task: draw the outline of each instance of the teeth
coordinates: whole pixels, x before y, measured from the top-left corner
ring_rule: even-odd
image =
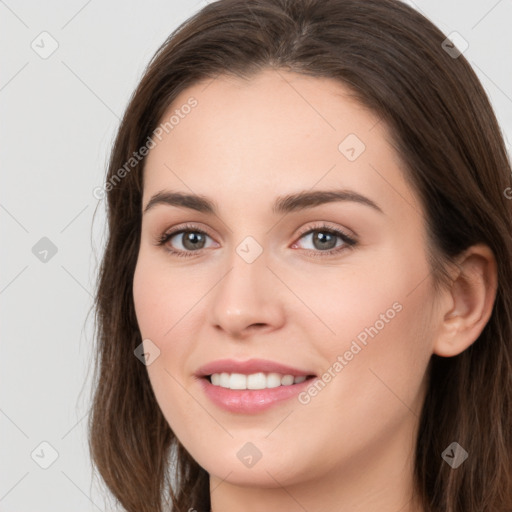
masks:
[[[280,384],[283,385],[292,385],[294,382],[294,377],[291,375],[284,375],[281,379]]]
[[[246,380],[247,384],[247,389],[263,389],[266,387],[267,383],[267,379],[264,373],[257,373],[249,375],[248,375]]]
[[[282,386],[287,386],[300,383],[306,381],[306,376],[295,377],[289,374],[284,375],[277,373],[270,373],[266,374],[261,372],[248,375],[235,373],[216,373],[211,375],[211,383],[214,385],[235,390],[241,390],[246,389],[257,390]]]

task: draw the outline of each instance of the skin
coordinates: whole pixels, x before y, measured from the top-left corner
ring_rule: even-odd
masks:
[[[425,394],[426,368],[432,353],[452,357],[476,340],[490,316],[496,288],[496,267],[493,255],[485,246],[472,246],[452,270],[453,284],[435,295],[426,255],[425,215],[417,196],[405,181],[400,159],[390,142],[390,132],[377,116],[351,99],[345,86],[330,79],[306,77],[288,71],[266,69],[248,80],[226,76],[193,85],[177,96],[164,118],[194,95],[199,104],[149,152],[144,173],[143,210],[154,193],[166,190],[200,194],[213,200],[219,209],[216,215],[159,203],[143,215],[140,250],[133,283],[134,302],[141,335],[161,351],[147,371],[158,402],[172,430],[192,456],[209,474],[213,512],[285,510],[289,512],[366,511],[393,512],[422,511],[413,495],[413,455],[419,417]],[[364,329],[374,325],[396,302],[403,307],[367,343],[306,405],[293,398],[258,414],[236,414],[220,409],[205,396],[194,374],[200,365],[222,358],[265,358],[324,375]],[[341,188],[351,189],[377,202],[383,213],[353,201],[331,202],[283,215],[270,211],[276,197],[305,190],[329,190]],[[174,256],[155,243],[159,236],[184,223],[193,223],[208,233],[204,248],[188,258]],[[357,238],[357,244],[329,257],[307,232],[323,221]],[[367,148],[352,162],[337,148],[348,134],[356,134]],[[264,251],[253,263],[247,263],[235,250],[248,235],[254,238]],[[248,441],[255,445],[263,456],[251,469],[242,464],[236,454]],[[186,252],[182,235],[176,235],[167,245]]]

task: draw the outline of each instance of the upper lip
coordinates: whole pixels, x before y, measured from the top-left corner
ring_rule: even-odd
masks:
[[[314,375],[313,372],[303,370],[269,360],[259,359],[251,359],[243,361],[239,361],[231,359],[221,359],[206,364],[202,366],[197,370],[195,375],[199,377],[209,376],[216,373],[237,373],[247,375],[260,372],[267,373],[278,373],[283,375],[304,376]]]

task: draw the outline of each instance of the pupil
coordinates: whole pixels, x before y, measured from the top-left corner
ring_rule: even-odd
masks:
[[[320,249],[331,249],[335,247],[336,243],[336,239],[332,234],[324,232],[317,232],[313,239],[315,247]],[[316,242],[320,243],[319,244],[319,248],[318,246]],[[334,241],[334,244],[331,243]]]

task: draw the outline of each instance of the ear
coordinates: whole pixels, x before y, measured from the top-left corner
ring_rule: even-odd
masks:
[[[458,259],[457,268],[454,272],[452,283],[449,288],[442,292],[443,296],[441,315],[436,337],[434,343],[433,352],[439,356],[448,357],[460,354],[478,338],[490,318],[495,300],[497,288],[497,267],[494,255],[488,246],[481,244],[477,244],[466,250]]]

